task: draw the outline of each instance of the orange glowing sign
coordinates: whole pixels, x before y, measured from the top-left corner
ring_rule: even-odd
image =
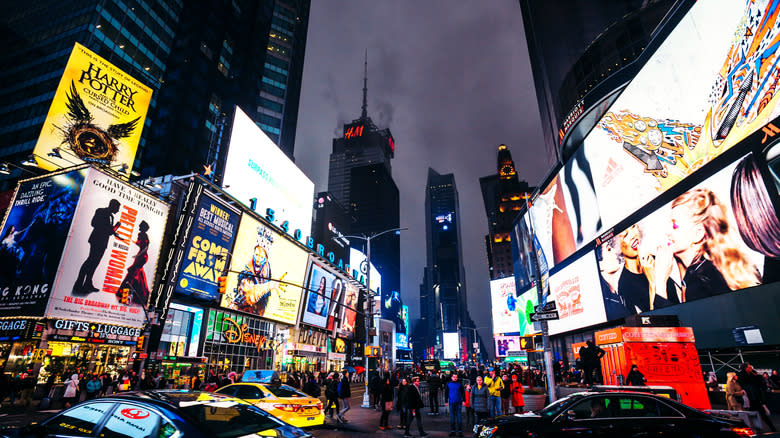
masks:
[[[349,139],[362,136],[364,129],[364,125],[354,125],[346,127],[345,125],[344,136],[345,139]]]
[[[695,342],[694,334],[692,328],[688,327],[621,327],[612,329],[596,332],[595,339],[597,345],[613,344],[624,342]]]

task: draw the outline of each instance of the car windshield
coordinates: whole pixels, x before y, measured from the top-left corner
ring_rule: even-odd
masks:
[[[303,393],[298,391],[292,387],[285,385],[266,385],[265,388],[275,396],[279,398],[291,398],[289,397],[298,398],[308,398],[309,396]]]
[[[571,405],[571,403],[577,400],[583,396],[579,395],[571,395],[566,397],[559,399],[546,407],[539,411],[539,414],[545,417],[553,417],[557,415],[563,411],[566,407]]]

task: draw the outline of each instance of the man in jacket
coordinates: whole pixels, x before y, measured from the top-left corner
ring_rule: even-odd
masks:
[[[738,380],[748,399],[750,405],[747,409],[758,413],[764,423],[774,432],[776,429],[768,415],[765,408],[766,398],[764,393],[762,377],[755,371],[750,363],[743,363],[740,371],[737,376]]]
[[[458,374],[452,373],[450,380],[446,386],[447,390],[450,419],[450,437],[455,436],[457,429],[457,435],[463,438],[462,425],[461,409],[465,396],[464,387],[458,379]]]
[[[417,422],[417,427],[421,438],[428,435],[423,429],[421,417],[421,410],[424,405],[419,389],[420,382],[418,377],[413,377],[413,384],[409,387],[407,395],[407,408],[409,412],[408,415],[404,437],[412,437],[409,430],[412,422],[412,418],[415,417]]]
[[[338,394],[341,404],[342,408],[338,415],[339,420],[344,423],[348,421],[344,418],[344,414],[351,408],[350,403],[351,391],[350,384],[349,373],[344,373],[339,385]]]
[[[442,386],[442,380],[439,374],[440,371],[436,370],[428,377],[429,397],[429,406],[431,410],[430,415],[439,415],[439,391]]]
[[[502,415],[501,408],[501,391],[504,387],[503,380],[496,375],[496,371],[492,366],[489,370],[489,377],[484,379],[485,384],[488,388],[489,394],[489,406],[490,416],[494,418]]]

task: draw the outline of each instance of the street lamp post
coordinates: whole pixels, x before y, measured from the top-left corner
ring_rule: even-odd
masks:
[[[405,227],[399,227],[385,230],[377,233],[373,233],[366,235],[355,235],[343,236],[346,238],[361,239],[366,242],[366,255],[367,271],[366,275],[367,305],[367,310],[365,314],[365,335],[364,353],[365,373],[364,382],[365,390],[363,398],[362,408],[371,408],[369,389],[368,374],[369,369],[368,356],[366,354],[365,348],[369,343],[369,324],[370,318],[373,318],[373,298],[370,287],[371,265],[371,241],[372,239],[391,232],[397,232],[409,229]]]

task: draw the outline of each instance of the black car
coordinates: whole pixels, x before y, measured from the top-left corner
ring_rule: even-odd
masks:
[[[535,413],[507,415],[475,425],[474,430],[475,438],[524,437],[558,437],[562,438],[587,437],[621,437],[728,438],[753,436],[754,432],[739,420],[713,416],[660,396],[636,392],[615,392],[587,393],[583,392],[570,395],[555,402]]]
[[[201,437],[234,438],[245,436],[265,436],[289,438],[312,437],[307,432],[286,423],[239,399],[206,392],[192,391],[164,390],[120,393],[114,396],[90,400],[74,406],[38,424],[34,423],[21,428],[0,430],[0,437],[90,437],[113,438],[182,438]]]

